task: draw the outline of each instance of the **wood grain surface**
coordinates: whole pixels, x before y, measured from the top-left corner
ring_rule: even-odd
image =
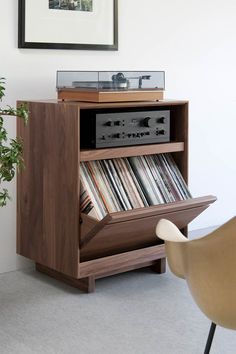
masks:
[[[22,137],[24,142],[24,152],[25,168],[18,176],[18,218],[17,233],[18,237],[17,248],[18,253],[39,263],[71,276],[77,277],[78,271],[79,251],[78,234],[79,230],[78,167],[79,136],[78,115],[78,110],[77,106],[36,103],[29,103],[30,117],[27,127],[18,119],[18,135]]]

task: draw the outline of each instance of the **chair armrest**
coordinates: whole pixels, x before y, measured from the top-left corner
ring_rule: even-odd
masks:
[[[157,237],[165,241],[180,242],[187,242],[189,241],[179,230],[176,226],[176,225],[166,219],[161,219],[158,223],[156,227],[156,233]]]

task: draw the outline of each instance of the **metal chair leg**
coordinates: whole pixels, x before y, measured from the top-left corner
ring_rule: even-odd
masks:
[[[211,325],[207,341],[205,349],[204,354],[209,354],[211,348],[212,342],[214,335],[216,327],[216,324],[212,322]]]

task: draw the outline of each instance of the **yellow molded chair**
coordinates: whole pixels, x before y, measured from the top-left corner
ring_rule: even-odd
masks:
[[[165,241],[165,245],[168,264],[172,272],[177,276],[186,280],[192,295],[196,303],[202,311],[212,322],[205,349],[204,354],[209,354],[216,325],[231,329],[236,329],[236,216],[222,226],[205,236],[201,238],[193,240],[188,240],[173,223],[165,219],[161,219],[158,223],[156,229],[156,233],[159,238]]]

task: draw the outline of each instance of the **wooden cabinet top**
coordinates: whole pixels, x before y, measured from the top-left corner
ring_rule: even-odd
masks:
[[[51,100],[19,100],[21,101],[34,102],[47,104],[45,103],[58,104],[64,105],[62,104],[71,105],[77,105],[79,108],[84,109],[110,108],[115,108],[136,107],[141,107],[166,106],[187,105],[189,101],[185,100],[170,100],[154,101],[150,101],[128,102],[122,102],[100,103],[87,102],[71,101],[65,101],[53,99],[49,99]]]

